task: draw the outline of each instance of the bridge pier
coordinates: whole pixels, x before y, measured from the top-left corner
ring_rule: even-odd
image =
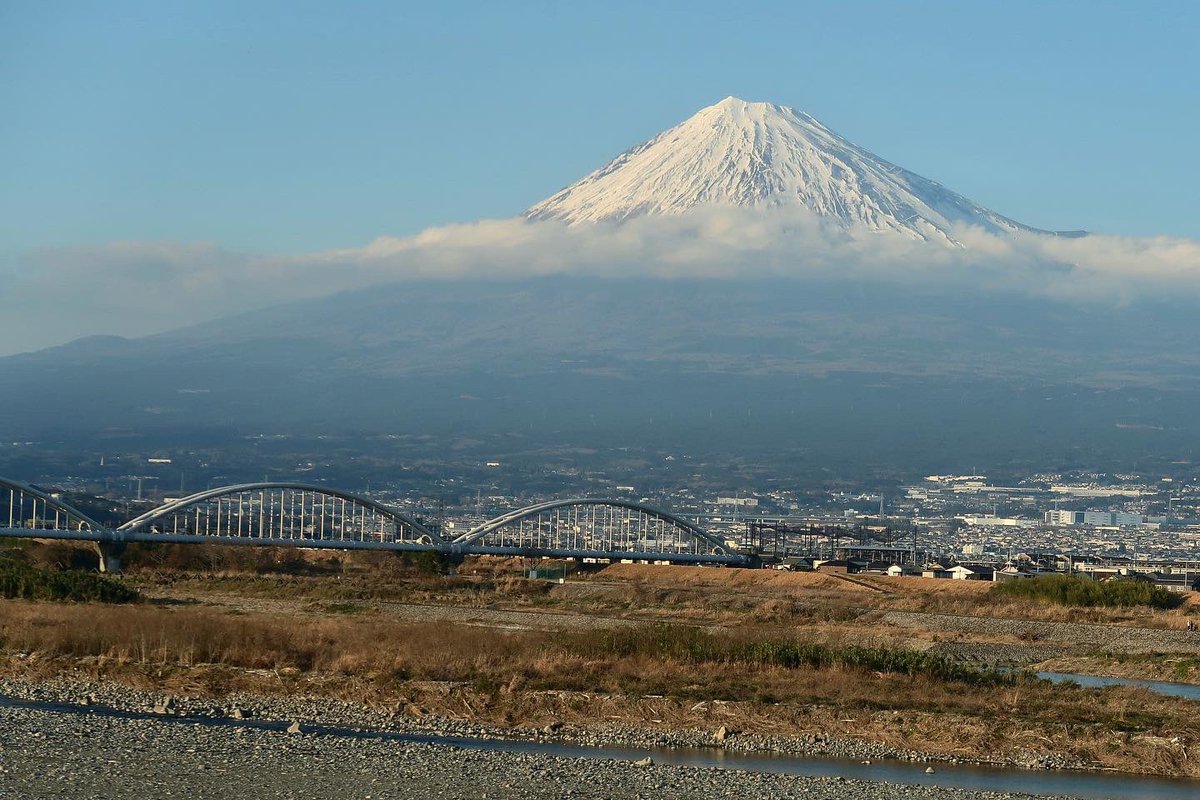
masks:
[[[103,541],[95,543],[99,554],[99,569],[101,573],[110,574],[120,573],[122,569],[121,559],[127,547],[126,541]]]

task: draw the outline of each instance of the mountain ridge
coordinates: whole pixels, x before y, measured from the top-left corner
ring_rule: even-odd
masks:
[[[897,166],[844,139],[809,114],[784,106],[729,97],[621,154],[607,164],[528,209],[524,215],[531,220],[556,220],[572,224],[622,221],[646,215],[679,214],[700,206],[797,207],[844,226],[861,225],[875,232],[896,234],[912,239],[959,245],[954,231],[961,225],[977,226],[990,233],[1027,233],[1066,236],[1084,236],[1084,231],[1048,231],[1020,223],[976,203],[938,183]]]

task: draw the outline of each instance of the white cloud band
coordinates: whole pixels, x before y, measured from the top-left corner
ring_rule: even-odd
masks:
[[[1,278],[9,314],[0,318],[0,353],[28,349],[92,333],[144,334],[268,305],[403,279],[513,278],[554,275],[693,277],[720,279],[764,277],[845,277],[920,286],[955,287],[973,291],[1006,290],[1076,302],[1115,304],[1166,296],[1191,302],[1200,299],[1200,242],[1188,239],[1093,235],[1076,239],[1023,234],[1001,237],[970,228],[955,231],[962,248],[912,241],[865,230],[838,228],[794,209],[773,211],[712,208],[677,216],[644,217],[619,225],[576,225],[509,219],[441,226],[406,237],[382,237],[363,247],[291,256],[254,255],[227,251],[210,244],[126,242],[36,251],[15,259]]]

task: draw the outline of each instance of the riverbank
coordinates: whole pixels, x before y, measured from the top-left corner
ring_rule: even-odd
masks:
[[[115,607],[0,601],[0,675],[31,686],[85,680],[94,686],[66,697],[72,703],[110,687],[131,687],[147,694],[129,701],[144,709],[166,694],[211,705],[215,714],[231,702],[274,703],[269,714],[284,720],[306,713],[295,702],[335,702],[400,720],[444,719],[485,726],[489,735],[524,735],[553,726],[557,734],[585,744],[610,739],[652,746],[705,746],[724,728],[724,748],[867,759],[889,758],[1113,770],[1134,773],[1200,777],[1200,762],[1188,757],[1199,736],[1192,705],[1130,689],[1092,691],[1052,685],[1019,675],[1001,676],[937,655],[889,645],[871,646],[869,628],[813,641],[809,630],[769,624],[743,629],[635,625],[595,630],[499,630],[465,622],[416,623],[392,618],[385,612],[280,614],[176,604]]]
[[[1089,655],[1059,655],[1037,662],[1034,668],[1039,671],[1066,672],[1125,679],[1178,682],[1194,684],[1200,687],[1200,655],[1165,651],[1154,653],[1139,653],[1135,654],[1107,652]]]
[[[34,682],[0,678],[0,697],[27,702],[79,708],[99,707],[125,713],[212,720],[269,720],[376,730],[406,735],[528,741],[562,741],[590,747],[685,748],[719,747],[722,751],[742,753],[776,753],[855,760],[889,759],[913,762],[965,763],[970,760],[942,754],[900,749],[857,738],[817,734],[798,736],[773,735],[743,731],[734,726],[735,715],[717,717],[712,729],[665,729],[608,722],[586,728],[553,719],[543,725],[496,726],[467,718],[436,714],[423,707],[401,701],[389,710],[327,697],[293,693],[275,695],[235,692],[220,697],[167,693],[102,681],[68,678]],[[1087,765],[1060,758],[1031,756],[1028,760],[979,762],[1034,768],[1083,768]],[[464,687],[447,686],[433,687],[447,696],[465,697]],[[557,693],[556,700],[580,699]]]
[[[348,796],[376,798],[593,798],[626,799],[736,796],[744,798],[819,797],[829,800],[995,800],[1030,796],[1012,792],[984,792],[954,784],[1011,786],[1003,773],[930,775],[914,766],[904,782],[854,779],[828,772],[839,765],[822,764],[823,775],[790,774],[766,763],[756,770],[662,764],[629,750],[597,752],[588,757],[556,755],[552,745],[531,745],[529,750],[493,748],[475,738],[450,741],[408,741],[371,732],[379,729],[337,730],[334,722],[367,722],[361,711],[333,703],[293,700],[286,710],[318,716],[323,722],[268,724],[265,717],[234,719],[281,709],[273,698],[238,698],[242,706],[216,708],[112,687],[62,684],[23,687],[6,681],[0,691],[20,690],[37,698],[33,706],[0,705],[0,796],[17,799],[163,797],[179,794],[216,799],[250,796],[321,800]],[[1063,777],[1043,785],[1076,787],[1060,797],[1149,797],[1170,800],[1187,797],[1196,784],[1119,778]],[[428,719],[419,725],[427,735],[445,738],[487,733],[486,728]],[[137,705],[153,699],[160,715],[122,714],[99,710],[100,700]],[[211,724],[183,713],[222,713],[227,723]],[[1015,776],[1038,787],[1037,772]],[[853,762],[842,762],[844,772],[854,773]],[[74,705],[52,706],[52,702],[74,700]]]
[[[0,679],[10,679],[10,693],[41,692],[70,705],[86,702],[143,713],[173,697],[171,712],[207,721],[243,717],[442,735],[597,746],[713,748],[719,752],[941,764],[968,763],[1200,778],[1196,701],[1157,696],[1142,688],[1084,689],[1038,681],[1026,667],[1053,659],[1121,650],[1125,660],[1152,664],[1159,649],[1174,648],[1189,663],[1200,636],[1175,628],[1176,612],[1088,609],[1087,622],[1052,618],[1073,613],[1006,604],[994,607],[988,588],[917,579],[874,588],[819,574],[618,565],[558,585],[525,580],[514,562],[478,559],[447,575],[390,563],[344,564],[338,573],[261,575],[141,570],[127,580],[141,591],[142,602],[122,606],[0,600]],[[959,600],[972,609],[1027,613],[1034,619],[911,610],[948,607]]]

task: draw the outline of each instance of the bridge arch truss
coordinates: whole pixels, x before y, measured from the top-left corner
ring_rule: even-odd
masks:
[[[282,545],[344,549],[441,549],[446,543],[440,534],[396,510],[367,498],[318,485],[264,482],[233,485],[200,492],[153,509],[121,525],[116,533],[126,540],[182,542],[214,541],[231,544]]]
[[[48,534],[56,533],[84,532],[102,530],[103,526],[84,513],[47,492],[16,481],[0,478],[0,528],[11,535],[32,530],[42,531]]]
[[[604,498],[572,498],[536,504],[502,515],[482,524],[453,540],[452,545],[460,552],[605,559],[739,564],[744,563],[745,557],[693,523],[667,512],[637,502]]]
[[[318,485],[270,482],[240,484],[206,490],[149,510],[114,529],[103,525],[46,491],[0,477],[0,536],[89,540],[97,543],[104,561],[117,570],[126,542],[205,543],[340,549],[377,549],[435,551],[452,556],[476,554],[587,559],[747,565],[749,559],[694,523],[663,510],[628,500],[601,498],[574,498],[539,503],[500,515],[453,539],[394,509],[365,497]]]

